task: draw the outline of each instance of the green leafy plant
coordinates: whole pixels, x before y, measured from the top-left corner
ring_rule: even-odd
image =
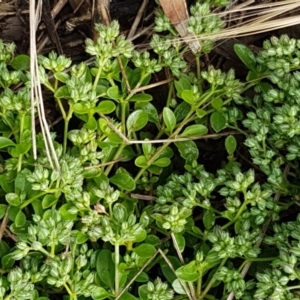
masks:
[[[236,79],[233,70],[224,73],[212,66],[200,70],[200,55],[212,51],[213,41],[202,42],[200,53],[195,53],[196,71],[189,70],[183,56],[188,47],[177,40],[177,31],[158,8],[155,21],[156,32],[150,43],[151,51],[138,52],[120,33],[118,23],[113,21],[108,27],[97,25],[98,40],[86,40],[86,51],[95,58],[92,67],[83,62],[76,66],[70,59],[51,52],[47,57],[39,56],[39,77],[44,89],[49,90],[63,118],[63,129],[51,135],[59,164],[57,170],[51,166],[41,132],[37,136],[37,161],[33,158],[31,130],[31,100],[30,88],[29,59],[26,55],[14,55],[15,45],[0,43],[0,146],[1,152],[0,187],[1,199],[0,256],[1,260],[0,299],[67,300],[96,299],[146,300],[151,299],[226,299],[233,294],[238,299],[297,299],[299,282],[298,258],[299,254],[299,216],[286,223],[282,222],[281,215],[297,202],[298,184],[298,124],[297,115],[299,42],[285,36],[265,42],[263,51],[256,55],[243,45],[234,46],[237,54],[249,69],[246,84]],[[224,147],[227,157],[215,172],[208,172],[198,161],[200,151],[195,139],[212,137],[218,138],[225,134]],[[196,3],[191,9],[189,31],[195,34],[212,33],[224,27],[222,20],[211,12],[209,3]],[[256,165],[266,174],[266,180],[258,180],[253,168],[245,167],[237,160],[238,141],[232,133],[222,132],[226,127],[246,136],[245,143]],[[150,89],[162,84],[167,85],[168,92],[163,104]],[[153,85],[153,74],[160,74],[165,70],[169,77]],[[243,96],[243,92],[252,87],[257,95],[252,99]],[[181,160],[184,170],[174,168],[176,160]],[[293,167],[294,174],[287,176],[285,166]],[[225,1],[213,1],[211,5],[225,5]],[[279,192],[285,197],[279,201]]]

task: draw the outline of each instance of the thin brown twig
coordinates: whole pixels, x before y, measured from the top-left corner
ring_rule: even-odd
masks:
[[[200,136],[176,138],[172,139],[168,139],[150,140],[128,140],[128,143],[131,144],[155,144],[175,142],[179,142],[195,140],[205,139],[223,137],[221,136],[235,135],[239,135],[244,134],[238,131],[227,131],[229,132],[218,133],[208,134]]]
[[[180,261],[183,266],[185,263],[181,252],[175,236],[173,232],[172,231],[171,236],[172,240],[176,251]],[[194,286],[192,282],[188,282],[188,285],[193,298],[197,298],[196,297]]]
[[[8,218],[8,213],[10,208],[9,204],[6,209],[5,214],[2,221],[0,228],[0,240],[1,242],[4,233],[6,229]]]
[[[118,295],[115,299],[116,300],[120,299],[120,298],[123,294],[126,290],[127,291],[132,284],[136,279],[138,275],[140,275],[142,271],[146,268],[157,255],[158,254],[160,249],[159,249],[153,254],[154,255],[150,257],[142,267],[136,274],[129,282],[124,288]]]
[[[130,193],[130,197],[136,199],[148,201],[153,201],[157,198],[156,197],[149,195],[145,195],[132,193],[131,195]]]
[[[187,288],[186,284],[181,279],[177,277],[176,272],[172,264],[165,254],[161,249],[158,249],[158,251],[161,255],[168,265],[169,267],[173,272],[176,276],[180,283],[186,294],[190,300],[194,300],[191,294],[190,295],[190,291]]]
[[[162,85],[166,84],[173,81],[173,80],[171,77],[170,79],[166,79],[156,83],[150,84],[146,86],[140,87],[132,90],[132,94],[133,92],[134,94],[142,91],[156,87]]]
[[[130,41],[133,41],[134,40],[145,34],[152,29],[153,29],[154,25],[155,24],[153,24],[149,25],[150,26],[144,28],[139,31],[133,36],[127,39]]]
[[[10,232],[11,231],[6,228],[5,231],[6,236],[13,240],[15,242],[17,242],[18,241],[15,235],[14,235]]]
[[[129,33],[128,34],[127,39],[129,39],[133,37],[141,20],[144,13],[144,12],[149,0],[143,0],[143,1],[139,9],[135,19],[132,25]]]

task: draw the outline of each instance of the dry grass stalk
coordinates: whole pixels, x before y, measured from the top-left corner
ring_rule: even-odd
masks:
[[[300,19],[299,15],[286,17],[279,17],[291,13],[295,13],[295,11],[300,10],[300,0],[284,0],[273,3],[261,4],[239,8],[238,9],[234,8],[213,14],[211,15],[219,15],[225,22],[228,18],[231,21],[238,21],[242,19],[241,23],[224,29],[215,33],[203,34],[196,37],[182,38],[176,38],[175,41],[191,42],[196,38],[200,41],[203,40],[220,40],[256,34],[284,28],[295,25],[300,24]],[[244,14],[240,17],[235,15],[242,13]]]
[[[42,5],[42,1],[38,0],[37,9],[35,0],[31,0],[30,3],[30,61],[31,83],[31,100],[32,142],[33,151],[34,159],[37,159],[36,133],[35,128],[35,102],[36,102],[39,120],[45,145],[46,154],[51,165],[51,167],[57,170],[60,170],[60,168],[58,160],[53,143],[50,132],[45,115],[43,103],[42,91],[41,86],[38,67],[36,45],[36,31],[40,18]]]

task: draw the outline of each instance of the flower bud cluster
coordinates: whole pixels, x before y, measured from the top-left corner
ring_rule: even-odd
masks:
[[[234,269],[230,269],[226,267],[222,267],[216,274],[216,278],[221,281],[224,282],[227,292],[234,292],[235,298],[240,300],[243,295],[244,295],[244,291],[245,291],[247,287],[245,282],[240,272]]]
[[[174,298],[174,296],[173,291],[169,288],[167,283],[162,282],[160,278],[158,278],[153,282],[149,281],[147,284],[147,299],[152,300],[170,300]]]

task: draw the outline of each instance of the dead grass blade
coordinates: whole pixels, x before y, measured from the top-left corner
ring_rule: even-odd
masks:
[[[225,21],[236,22],[237,24],[225,28],[218,32],[214,33],[202,34],[198,36],[194,37],[177,38],[173,41],[183,41],[188,43],[193,41],[196,37],[200,42],[203,40],[221,40],[262,33],[280,29],[300,24],[300,19],[299,15],[293,16],[284,16],[293,13],[300,9],[300,0],[284,0],[278,2],[263,4],[251,5],[244,7],[235,8],[211,14],[220,16]],[[206,15],[205,17],[210,15]]]
[[[40,19],[41,13],[42,1],[38,0],[36,9],[36,0],[31,0],[30,3],[30,63],[31,85],[31,116],[32,138],[32,142],[33,154],[35,161],[37,158],[36,133],[35,126],[35,102],[37,108],[42,134],[44,139],[46,154],[50,164],[53,169],[60,170],[58,159],[56,153],[51,136],[51,134],[45,116],[42,93],[41,85],[39,77],[39,72],[38,67],[36,45],[36,30]]]

